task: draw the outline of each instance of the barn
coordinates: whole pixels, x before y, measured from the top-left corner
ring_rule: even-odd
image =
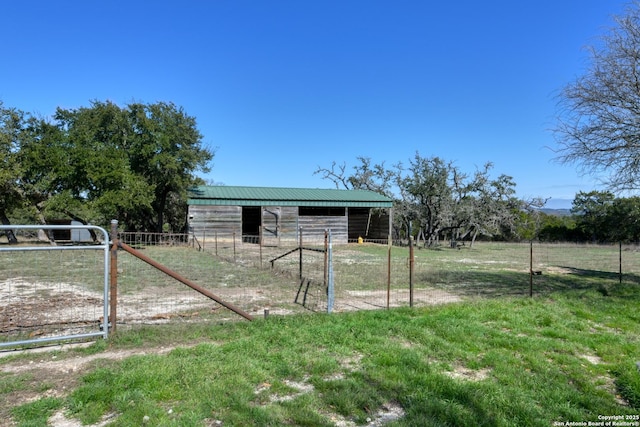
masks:
[[[318,239],[324,237],[325,230],[330,229],[334,243],[346,243],[351,239],[365,238],[370,239],[387,239],[390,233],[393,201],[387,197],[371,191],[357,190],[231,186],[199,186],[189,190],[188,199],[188,222],[190,230],[197,236],[207,238],[222,238],[241,235],[245,241],[257,241],[260,235],[264,244],[277,244],[282,241],[296,241],[301,229],[305,238]]]

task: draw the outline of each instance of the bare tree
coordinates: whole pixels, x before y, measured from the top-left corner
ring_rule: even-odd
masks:
[[[559,117],[554,130],[559,146],[558,159],[561,163],[577,165],[582,172],[602,178],[612,190],[631,190],[640,188],[640,3],[635,2],[627,8],[625,15],[614,18],[617,25],[601,38],[601,45],[588,47],[592,61],[586,73],[567,85],[559,95]]]

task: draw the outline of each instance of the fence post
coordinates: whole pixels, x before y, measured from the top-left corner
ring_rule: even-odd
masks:
[[[387,252],[388,250],[387,261],[387,301],[386,308],[389,309],[390,307],[390,302],[391,280],[391,259],[392,241],[392,237],[390,233],[388,236],[388,247]]]
[[[263,248],[263,225],[259,226],[259,248],[260,264],[261,269],[263,266],[263,252],[262,254]]]
[[[236,261],[236,233],[234,230],[233,235],[233,258],[234,264]]]
[[[622,284],[622,278],[623,274],[622,265],[622,243],[620,240],[619,245],[619,283]]]
[[[328,293],[327,298],[327,312],[332,313],[334,302],[334,277],[333,273],[332,250],[332,241],[331,228],[328,231],[328,284],[327,289]]]
[[[302,279],[303,275],[303,252],[302,248],[303,246],[303,242],[302,227],[300,227],[299,230],[299,279]]]
[[[533,240],[531,240],[530,243],[530,263],[529,280],[530,284],[529,295],[531,297],[533,297]]]
[[[409,306],[413,308],[414,290],[413,282],[414,264],[414,245],[413,238],[410,234],[409,239]]]
[[[323,270],[324,277],[323,284],[325,288],[327,287],[328,283],[328,235],[328,229],[325,229],[324,236],[324,272]]]
[[[105,322],[108,326],[109,322],[111,326],[109,333],[116,333],[117,315],[117,270],[118,235],[117,232],[118,220],[112,220],[110,232],[112,243],[110,254],[110,306],[109,315]]]

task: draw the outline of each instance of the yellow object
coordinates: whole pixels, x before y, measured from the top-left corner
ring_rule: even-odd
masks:
[[[358,239],[358,244],[363,244],[363,239],[364,238],[360,237]]]

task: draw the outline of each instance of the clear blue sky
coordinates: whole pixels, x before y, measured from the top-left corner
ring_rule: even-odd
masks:
[[[358,156],[370,157],[374,162],[407,163],[417,151],[424,157],[438,156],[471,173],[488,161],[494,162],[494,173],[514,176],[519,197],[553,197],[551,206],[569,206],[576,192],[598,189],[593,177],[581,177],[573,166],[560,166],[552,161],[554,140],[549,128],[553,126],[558,90],[585,70],[588,56],[584,49],[613,24],[612,15],[622,13],[627,2],[619,0],[458,1],[240,0],[163,1],[25,0],[2,3],[0,33],[4,51],[0,74],[0,98],[5,105],[49,117],[58,106],[71,109],[90,105],[90,100],[110,100],[122,106],[131,101],[176,103],[196,119],[205,144],[216,149],[212,171],[203,178],[228,185],[245,185],[332,188],[333,184],[312,173],[319,167],[329,167],[333,161],[354,167]]]

